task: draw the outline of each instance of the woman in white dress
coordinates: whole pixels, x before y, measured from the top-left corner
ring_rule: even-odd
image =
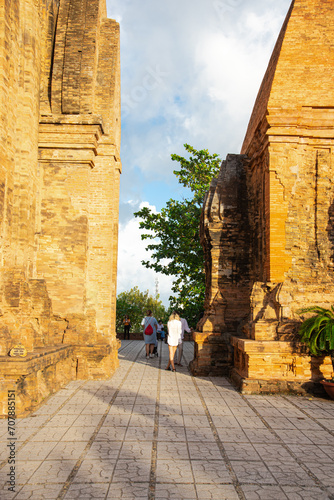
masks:
[[[182,327],[179,315],[175,311],[171,315],[167,324],[168,334],[168,341],[167,339],[169,350],[169,361],[166,370],[170,370],[170,366],[172,367],[172,371],[175,372],[174,360],[174,356],[178,345],[181,338]]]

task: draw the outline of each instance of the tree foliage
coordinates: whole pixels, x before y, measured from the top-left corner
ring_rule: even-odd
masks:
[[[199,230],[200,217],[205,195],[209,188],[211,180],[218,174],[221,161],[217,154],[210,155],[207,149],[198,151],[186,143],[184,147],[191,157],[185,158],[175,154],[171,155],[172,160],[180,163],[180,169],[172,172],[177,176],[179,183],[190,190],[191,196],[181,201],[170,199],[160,213],[153,213],[149,208],[145,207],[133,215],[141,218],[140,228],[147,231],[140,238],[153,241],[146,248],[152,252],[152,259],[141,262],[145,267],[153,269],[157,272],[174,277],[172,288],[174,294],[170,298],[171,307],[182,310],[182,313],[194,327],[203,308],[205,289],[205,279],[203,250],[200,243]]]
[[[302,309],[298,314],[314,313],[314,315],[304,320],[300,327],[299,332],[301,339],[307,346],[312,355],[319,356],[323,353],[331,353],[334,349],[334,308],[332,305],[330,310],[317,306],[313,306]]]
[[[131,331],[135,332],[142,331],[141,322],[148,309],[152,310],[153,314],[157,320],[162,319],[165,325],[167,318],[167,312],[164,306],[160,300],[149,295],[149,291],[141,292],[137,286],[128,291],[123,292],[117,295],[116,310],[116,330],[119,332],[123,331],[123,320],[125,315],[127,314],[131,321]]]

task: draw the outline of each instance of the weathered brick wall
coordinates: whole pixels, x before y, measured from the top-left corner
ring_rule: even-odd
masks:
[[[56,366],[67,366],[66,372],[79,377],[107,377],[117,365],[117,346],[115,325],[119,184],[121,167],[120,156],[120,64],[119,25],[106,17],[106,0],[19,0],[15,2],[4,2],[0,8],[0,255],[0,356],[6,357],[13,344],[22,341],[30,354],[43,347],[48,360],[55,365],[48,373],[56,373]],[[74,346],[66,351],[56,349],[51,357],[46,352],[59,343]],[[3,358],[0,371],[2,381],[12,359]],[[57,361],[57,352],[73,357],[69,364]],[[37,372],[42,364],[36,364],[36,371],[29,383],[44,377]],[[29,366],[34,366],[33,354]],[[57,380],[64,380],[58,373]]]
[[[207,300],[205,318],[211,319],[204,337],[203,323],[199,325],[200,332],[194,334],[197,345],[196,357],[193,365],[198,373],[217,371],[220,345],[220,356],[226,358],[226,344],[230,344],[228,333],[233,335],[235,379],[270,379],[304,381],[310,378],[314,381],[321,376],[321,370],[310,370],[311,358],[306,358],[296,340],[300,308],[315,305],[327,307],[334,303],[333,246],[333,200],[334,90],[332,78],[334,63],[334,3],[317,0],[295,0],[292,4],[275,47],[256,101],[239,159],[244,158],[244,175],[247,188],[248,240],[246,244],[243,231],[235,235],[225,230],[229,222],[227,189],[214,180],[210,189],[215,192],[217,203],[203,209],[203,226],[209,226],[216,213],[222,214],[215,226],[215,239],[208,233],[206,239],[206,268],[209,273],[207,298],[217,293],[217,285],[222,291],[226,280],[233,291],[233,272],[227,275],[224,263],[226,258],[237,262],[239,251],[243,249],[244,263],[249,265],[249,283],[248,294],[244,302],[232,293],[212,312],[212,304]],[[235,220],[246,214],[244,207],[235,205]],[[228,300],[235,305],[230,307],[236,320],[235,326],[228,319]],[[327,358],[323,366],[323,375],[330,376],[330,364]],[[241,320],[241,312],[247,309],[247,302],[250,313],[246,321]],[[230,164],[229,175],[234,170]],[[241,336],[250,340],[240,341]]]

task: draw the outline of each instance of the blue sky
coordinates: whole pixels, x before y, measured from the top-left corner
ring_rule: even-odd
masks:
[[[148,270],[141,265],[141,260],[150,258],[145,249],[146,242],[141,242],[138,224],[132,213],[144,204],[159,212],[169,198],[181,199],[185,194],[184,188],[179,185],[173,173],[178,164],[170,159],[172,153],[184,155],[183,143],[187,143],[198,149],[207,149],[224,159],[228,153],[239,153],[255,99],[280,29],[290,5],[291,0],[180,0],[107,0],[108,16],[119,21],[121,29],[122,140],[121,155],[123,170],[121,178],[118,283],[118,293],[136,286],[155,294],[155,282],[158,277],[160,297],[167,306],[170,293],[171,279]]]

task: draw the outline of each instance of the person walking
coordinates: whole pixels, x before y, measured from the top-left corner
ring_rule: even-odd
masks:
[[[165,369],[170,371],[170,366],[172,366],[172,371],[175,372],[174,359],[175,353],[181,337],[182,331],[182,327],[179,315],[174,311],[171,315],[167,324],[168,336],[168,341],[167,339],[169,350],[169,360],[167,365]]]
[[[175,357],[178,361],[174,363],[176,364],[174,365],[183,366],[181,363],[183,351],[183,347],[184,333],[185,332],[189,333],[192,332],[192,328],[189,328],[187,320],[184,318],[180,317],[181,325],[182,329],[181,336],[177,349],[177,352]]]
[[[131,323],[131,321],[128,315],[125,315],[124,320],[123,318],[124,334],[124,339],[125,341],[126,337],[129,339]]]
[[[161,331],[163,330],[164,326],[161,319],[160,321],[159,319],[158,323],[157,334],[157,339],[158,341],[161,340]]]
[[[148,310],[146,315],[142,321],[141,325],[143,326],[143,335],[145,343],[146,353],[146,359],[154,357],[153,351],[157,341],[157,333],[156,335],[158,325],[157,320],[154,318],[151,310]]]
[[[162,324],[161,331],[160,335],[161,341],[166,343],[166,338],[164,328],[164,327]]]

